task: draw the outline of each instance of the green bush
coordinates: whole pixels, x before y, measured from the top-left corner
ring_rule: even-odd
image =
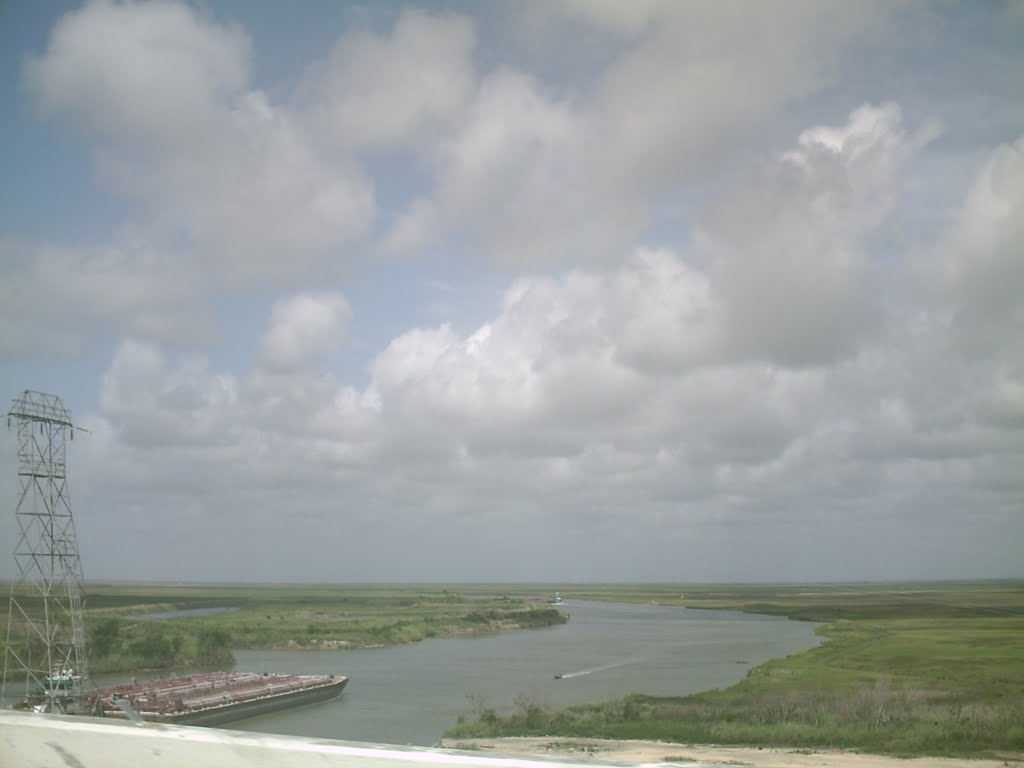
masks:
[[[116,618],[110,618],[101,621],[92,626],[89,632],[91,653],[96,657],[104,657],[119,649],[119,643],[120,621]]]
[[[174,664],[174,649],[171,642],[165,635],[150,631],[140,638],[131,642],[128,647],[128,654],[139,658],[146,667],[155,668],[165,668]]]

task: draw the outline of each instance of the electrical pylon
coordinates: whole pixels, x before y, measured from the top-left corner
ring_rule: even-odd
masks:
[[[15,422],[18,440],[18,473],[20,492],[15,512],[18,539],[13,552],[18,573],[11,585],[0,700],[6,705],[43,711],[71,713],[80,710],[84,688],[88,685],[87,656],[83,618],[84,599],[83,578],[66,476],[66,437],[75,435],[70,415],[58,396],[27,390],[14,400],[8,415],[8,426]]]

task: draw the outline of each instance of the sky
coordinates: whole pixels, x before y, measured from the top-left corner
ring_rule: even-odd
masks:
[[[577,1],[365,3],[214,0],[137,2],[0,2],[0,396],[14,399],[26,388],[60,395],[80,429],[68,447],[68,481],[87,580],[368,582],[551,581],[769,582],[1024,578],[1024,4],[1017,2],[624,2]],[[18,492],[15,431],[8,428],[0,446],[0,547],[13,550]],[[13,558],[0,557],[0,576],[12,576]]]

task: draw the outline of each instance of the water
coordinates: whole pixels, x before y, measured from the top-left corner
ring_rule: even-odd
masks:
[[[771,617],[667,607],[570,601],[560,608],[571,613],[571,622],[562,626],[506,633],[482,638],[448,638],[379,649],[328,651],[235,651],[238,671],[320,674],[341,673],[351,678],[347,688],[337,700],[248,719],[228,726],[234,729],[326,738],[430,746],[461,716],[473,713],[473,699],[500,712],[512,711],[514,698],[521,695],[545,707],[614,699],[631,692],[674,696],[733,684],[742,678],[751,666],[817,645],[813,624]]]
[[[237,611],[238,607],[207,607],[205,608],[200,608],[176,610],[161,612],[154,612],[143,614],[134,615],[126,618],[153,620],[160,621],[183,617],[196,616],[206,616]]]

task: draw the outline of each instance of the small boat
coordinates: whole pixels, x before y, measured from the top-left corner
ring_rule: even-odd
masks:
[[[54,673],[44,679],[45,689],[52,691],[69,691],[82,682],[81,676],[75,674],[73,669],[69,668],[65,668],[58,673]]]

